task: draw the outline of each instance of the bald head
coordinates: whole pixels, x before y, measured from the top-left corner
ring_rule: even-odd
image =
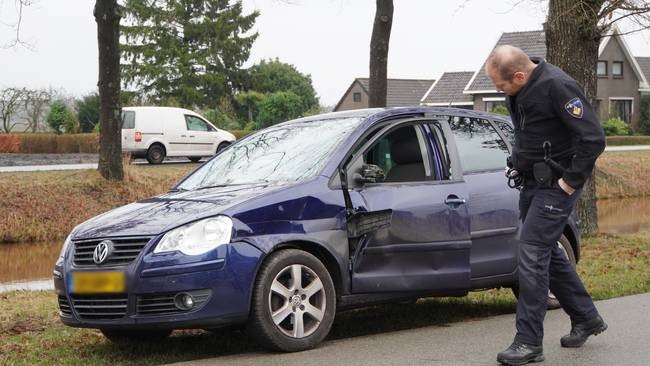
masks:
[[[524,86],[528,81],[531,74],[537,65],[530,60],[528,56],[519,48],[507,45],[496,47],[489,56],[486,62],[485,70],[488,76],[493,82],[497,90],[512,96],[516,95]]]
[[[522,49],[508,45],[503,45],[495,48],[489,56],[486,62],[486,72],[490,74],[490,69],[495,70],[498,75],[504,80],[511,80],[516,72],[521,72],[528,73],[535,68],[535,64],[531,62],[529,57]]]

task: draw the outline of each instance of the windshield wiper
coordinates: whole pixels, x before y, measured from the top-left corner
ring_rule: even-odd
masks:
[[[267,180],[259,180],[257,181],[241,183],[237,183],[223,184],[204,186],[194,189],[194,191],[207,189],[214,188],[219,188],[233,186],[251,185],[258,184],[266,184],[270,182]]]

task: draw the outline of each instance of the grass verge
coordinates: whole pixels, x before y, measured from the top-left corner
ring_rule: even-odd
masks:
[[[647,167],[650,166],[650,151],[636,151],[634,152],[607,152],[601,155],[597,162],[596,177],[596,194],[599,199],[612,198],[624,198],[631,197],[650,196],[650,172]]]
[[[120,346],[110,343],[96,330],[68,328],[58,321],[55,295],[51,292],[15,292],[0,295],[0,365],[62,364],[66,365],[151,365],[222,356],[259,350],[253,341],[239,331],[208,332],[199,330],[177,331],[168,339],[162,342]],[[515,300],[509,289],[499,289],[472,293],[462,298],[422,299],[415,303],[378,306],[339,313],[328,339],[342,339],[427,326],[445,326],[451,322],[515,312]],[[620,236],[602,235],[584,239],[579,273],[593,297],[597,300],[640,293],[650,292],[650,234]]]
[[[125,165],[125,178],[124,182],[106,181],[94,170],[36,172],[24,173],[0,173],[0,184],[3,190],[0,211],[2,215],[0,222],[0,243],[59,241],[63,240],[74,226],[94,216],[119,206],[166,192],[172,185],[198,166],[193,164],[156,166]]]

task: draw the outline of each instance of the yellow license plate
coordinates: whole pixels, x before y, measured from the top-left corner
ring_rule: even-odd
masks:
[[[71,273],[68,282],[69,293],[81,294],[104,293],[116,293],[125,292],[126,281],[124,272],[108,271],[104,272],[77,272]]]

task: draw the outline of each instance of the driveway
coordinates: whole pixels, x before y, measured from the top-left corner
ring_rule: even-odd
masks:
[[[173,364],[177,366],[230,365],[244,366],[249,365],[352,365],[356,366],[403,365],[496,365],[496,353],[509,345],[515,330],[515,314],[510,314],[479,320],[455,323],[447,327],[435,326],[325,342],[318,349],[292,354],[264,353],[251,353]],[[597,308],[610,327],[607,331],[591,339],[580,349],[567,349],[560,347],[559,338],[570,330],[569,319],[562,310],[548,311],[545,322],[545,337],[544,348],[546,361],[534,365],[568,365],[577,366],[620,365],[633,366],[650,365],[649,341],[650,337],[650,293],[596,302]]]

